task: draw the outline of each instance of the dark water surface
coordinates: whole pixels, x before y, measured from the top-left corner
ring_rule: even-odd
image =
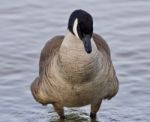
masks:
[[[109,101],[104,101],[98,115],[97,122],[150,122],[150,0],[123,0],[125,1],[117,0],[88,0],[81,2],[81,0],[68,1],[64,0],[59,1],[55,0],[1,0],[0,3],[0,122],[55,122],[59,121],[57,115],[53,110],[51,105],[44,107],[36,103],[32,97],[30,91],[30,85],[32,81],[38,74],[38,63],[40,51],[48,39],[57,34],[65,34],[68,20],[70,14],[74,9],[81,8],[86,10],[92,14],[94,18],[94,31],[102,35],[107,41],[111,48],[112,58],[114,64],[120,81],[120,90],[116,97]],[[84,106],[86,107],[78,108],[66,109],[67,118],[66,122],[90,122],[89,115],[89,106]]]

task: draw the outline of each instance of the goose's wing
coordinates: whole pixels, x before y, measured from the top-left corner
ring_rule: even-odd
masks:
[[[39,64],[39,76],[43,71],[46,66],[47,68],[47,66],[49,62],[47,61],[50,61],[59,49],[61,45],[64,38],[64,36],[56,36],[54,37],[47,42],[41,52]]]
[[[103,49],[108,55],[110,58],[110,51],[109,47],[104,39],[99,35],[95,33],[93,35],[93,39],[99,51],[101,51]]]
[[[105,51],[105,52],[107,55],[109,59],[107,60],[109,60],[111,65],[110,66],[109,73],[108,78],[109,76],[109,82],[110,82],[113,84],[109,86],[110,88],[108,89],[111,89],[107,96],[106,95],[106,99],[110,99],[114,96],[115,96],[118,91],[119,87],[119,82],[117,77],[116,74],[114,67],[111,60],[111,56],[110,49],[106,42],[102,37],[97,34],[94,33],[93,35],[93,39],[96,45],[98,50],[101,51]]]

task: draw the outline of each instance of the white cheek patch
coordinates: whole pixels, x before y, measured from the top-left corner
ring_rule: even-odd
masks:
[[[73,31],[75,35],[75,36],[79,38],[79,36],[77,30],[78,23],[78,19],[76,18],[73,25]]]

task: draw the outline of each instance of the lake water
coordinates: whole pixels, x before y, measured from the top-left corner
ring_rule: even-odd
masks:
[[[43,106],[35,102],[30,91],[30,85],[33,80],[38,74],[38,64],[40,52],[47,40],[58,34],[65,34],[66,32],[69,15],[74,9],[81,8],[91,13],[94,19],[94,31],[104,37],[111,49],[112,59],[120,81],[120,88],[116,97],[109,101],[104,101],[98,114],[97,121],[100,122],[150,122],[150,0],[123,0],[125,1],[117,0],[88,0],[84,1],[78,0],[71,1],[61,0],[62,1],[54,0],[1,0],[0,3],[0,122],[59,122],[58,117],[51,105]],[[67,116],[66,122],[90,122],[89,113],[89,105],[81,108],[66,108],[65,112]]]

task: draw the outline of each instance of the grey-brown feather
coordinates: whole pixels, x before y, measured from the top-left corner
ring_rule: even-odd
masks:
[[[54,37],[46,43],[44,47],[41,52],[39,64],[39,75],[43,72],[44,68],[51,62],[47,62],[48,60],[51,61],[51,59],[56,53],[56,51],[57,53],[61,45],[64,38],[64,36],[56,36]]]
[[[111,56],[109,47],[104,39],[99,35],[95,33],[93,35],[93,40],[94,40],[97,47],[99,51],[103,50],[109,55],[107,56]]]
[[[44,68],[45,66],[46,68],[47,63],[51,63],[46,61],[49,59],[50,62],[50,58],[52,58],[59,49],[61,45],[64,38],[64,36],[56,36],[54,37],[46,43],[44,47],[41,52],[39,64],[39,69],[40,67],[39,72],[39,74],[41,74]],[[102,37],[95,33],[93,35],[93,40],[94,40],[97,47],[99,51],[104,50],[105,50],[105,51],[108,55],[109,57],[110,55],[110,51],[109,47],[106,42]]]
[[[64,38],[64,36],[57,36],[48,41],[42,50],[40,58],[39,67],[39,77],[32,83],[31,87],[32,93],[36,100],[41,103],[44,104],[45,104],[49,103],[54,102],[59,100],[53,100],[55,101],[50,100],[49,92],[51,92],[52,88],[49,84],[50,84],[48,78],[44,78],[43,76],[48,72],[46,72],[46,68],[51,68],[49,64],[51,64],[51,62],[54,56],[58,53]],[[110,83],[111,87],[112,85],[112,89],[113,90],[109,89],[109,94],[102,99],[110,99],[114,96],[115,96],[118,91],[118,85],[119,83],[114,69],[111,60],[110,50],[109,47],[106,42],[102,37],[97,34],[93,34],[93,39],[96,45],[98,50],[105,53],[110,63],[111,69],[110,67],[111,72],[110,70],[111,73],[108,79],[109,79],[108,85]],[[52,91],[53,93],[56,91]],[[56,95],[51,95],[54,96]],[[99,80],[101,80],[100,78]],[[55,90],[54,88],[53,90]],[[99,94],[98,92],[97,94]]]
[[[100,51],[104,50],[107,54],[110,59],[111,62],[111,56],[110,49],[108,45],[104,39],[99,35],[95,33],[93,35],[93,39],[99,51]],[[117,77],[116,74],[113,64],[112,63],[113,71],[114,76],[112,78],[111,76],[109,80],[113,83],[114,83],[114,87],[118,87],[113,89],[117,89],[115,90],[116,91],[112,90],[112,94],[110,94],[104,98],[106,99],[110,99],[117,94],[119,87],[118,86],[119,82]]]

